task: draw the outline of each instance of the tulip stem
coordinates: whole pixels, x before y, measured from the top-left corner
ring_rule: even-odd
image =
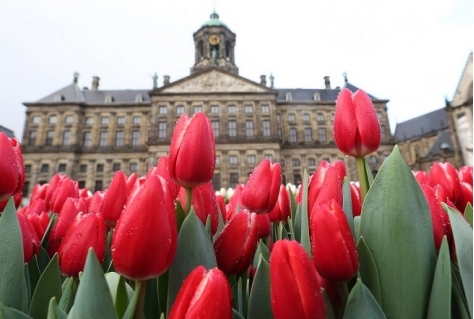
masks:
[[[146,287],[147,282],[148,281],[144,280],[143,281],[137,280],[135,283],[135,290],[138,290],[138,299],[133,319],[139,319],[143,318]]]
[[[185,191],[185,204],[184,211],[186,217],[189,214],[191,206],[192,196],[192,188],[186,188]]]
[[[345,309],[348,300],[349,292],[348,286],[347,282],[338,282],[337,284],[341,299],[343,305],[343,309]]]
[[[365,162],[365,158],[361,156],[354,158],[356,159],[356,163],[359,180],[360,189],[361,193],[361,201],[363,202],[369,189],[369,184],[366,172]]]

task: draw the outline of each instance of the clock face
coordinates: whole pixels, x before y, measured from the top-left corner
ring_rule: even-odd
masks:
[[[215,45],[219,44],[220,40],[218,36],[216,35],[212,35],[209,39],[209,42],[211,45]]]

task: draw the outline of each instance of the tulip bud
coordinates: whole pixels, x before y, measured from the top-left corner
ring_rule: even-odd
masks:
[[[22,194],[23,193],[19,192],[13,195],[14,203],[15,207],[18,208],[20,207],[22,200]],[[0,201],[0,214],[4,210],[9,201],[9,198],[3,201]]]
[[[297,241],[279,240],[274,245],[270,258],[270,291],[272,311],[275,319],[302,318],[300,319],[319,318],[326,318],[326,308],[323,294],[321,292],[321,287],[317,277],[316,270],[304,248]]]
[[[50,207],[53,212],[60,212],[63,205],[68,197],[79,198],[79,191],[77,182],[71,179],[64,174],[59,181],[55,190],[51,197]]]
[[[0,161],[0,174],[2,181],[0,184],[0,201],[8,201],[9,198],[15,194],[21,192],[25,179],[25,174],[23,162],[23,158],[20,145],[15,138],[8,138],[6,134],[0,131],[0,152],[1,156]]]
[[[128,195],[126,185],[126,175],[122,171],[118,170],[114,175],[111,182],[109,186],[106,190],[100,207],[100,211],[106,221],[115,224],[119,217],[122,211],[127,200]]]
[[[287,222],[288,217],[292,216],[291,215],[291,208],[289,196],[288,191],[284,185],[280,185],[278,200],[273,209],[268,213],[270,221],[273,222],[281,221],[285,223]]]
[[[459,181],[461,182],[465,182],[473,186],[473,166],[463,166],[458,169],[458,173]]]
[[[208,319],[232,319],[231,293],[229,284],[226,277],[219,269],[215,268],[208,271],[202,266],[198,266],[187,277],[181,287],[169,315],[169,319],[205,318]]]
[[[146,280],[160,275],[170,267],[175,255],[177,243],[177,227],[173,200],[168,192],[165,180],[157,175],[150,175],[145,181],[134,197],[129,200],[118,221],[113,236],[111,249],[116,271],[129,279],[138,280]]]
[[[346,155],[354,157],[363,157],[377,150],[381,141],[381,133],[380,126],[375,109],[369,96],[363,90],[358,90],[354,95],[349,89],[345,88],[340,92],[336,102],[334,118],[333,132],[334,140],[339,150]]]
[[[446,213],[442,207],[437,196],[434,189],[426,184],[421,185],[421,186],[429,207],[430,209],[433,231],[435,247],[436,251],[439,251],[443,237],[448,234],[446,227],[446,221],[450,222]],[[442,187],[438,185],[437,187]]]
[[[30,221],[35,230],[36,233],[39,240],[41,241],[47,228],[49,224],[50,220],[48,212],[44,211],[40,214],[31,214],[27,215],[27,217]]]
[[[257,213],[266,213],[273,209],[277,201],[281,182],[281,169],[279,163],[271,164],[269,159],[265,158],[254,170],[250,175],[249,178],[242,191],[242,204],[251,211]]]
[[[213,176],[214,172],[216,156],[214,134],[209,120],[203,112],[198,112],[191,119],[184,113],[180,118],[177,123],[172,137],[169,154],[169,174],[176,183],[185,188],[192,188],[210,182]]]
[[[459,181],[458,172],[451,163],[447,162],[443,163],[439,162],[435,162],[431,167],[430,174],[430,186],[435,187],[438,183],[443,188],[447,195],[450,200],[456,205],[458,200],[460,199],[461,193]]]
[[[323,277],[331,281],[342,282],[350,279],[358,272],[358,257],[354,240],[345,214],[341,207],[335,200],[326,204],[320,205],[315,205],[311,213],[310,227],[313,261],[319,274]]]
[[[105,223],[103,217],[98,214],[93,213],[79,214],[73,223],[67,230],[59,248],[58,256],[59,266],[62,273],[66,276],[78,277],[79,272],[84,270],[86,260],[89,248],[92,247],[100,263],[102,263],[105,255],[106,240]]]
[[[25,215],[21,213],[17,213],[18,219],[20,225],[22,237],[23,249],[24,259],[24,263],[29,263],[33,257],[39,253],[39,247],[40,245],[38,237],[35,230],[33,226],[29,220]]]
[[[427,173],[423,171],[416,171],[412,173],[414,174],[414,175],[419,184],[419,185],[428,184],[429,182],[429,177],[428,173]]]
[[[258,225],[256,213],[251,213],[246,209],[235,214],[230,221],[226,224],[214,243],[214,249],[218,266],[226,275],[241,274],[247,270],[254,256],[259,238],[258,235]]]
[[[460,199],[458,202],[457,208],[463,213],[465,209],[467,204],[470,203],[472,207],[473,201],[473,186],[466,182],[461,182],[460,184],[461,194]]]
[[[243,209],[242,204],[242,190],[243,188],[241,184],[237,184],[235,189],[227,205],[226,206],[226,220],[230,220],[235,214]]]
[[[172,178],[171,178],[169,170],[169,157],[165,156],[163,156],[159,158],[155,171],[154,172],[154,173],[159,175],[165,179],[170,192],[171,192],[171,197],[175,199],[177,198],[180,190],[180,185],[176,184]]]
[[[216,199],[217,203],[222,219],[225,224],[226,221],[226,208],[225,199],[222,195],[218,194],[216,194]]]
[[[271,233],[271,225],[270,221],[269,216],[268,214],[257,214],[257,226],[258,224],[257,230],[257,234],[259,239],[263,239],[268,237]]]
[[[311,212],[313,206],[330,202],[332,200],[336,200],[337,203],[342,206],[343,199],[342,192],[342,188],[343,178],[341,169],[334,164],[330,164],[324,160],[320,162],[320,163],[311,178],[308,188],[308,211]]]
[[[352,213],[353,217],[359,216],[361,215],[362,203],[360,190],[359,186],[355,183],[354,182],[350,182],[351,197],[352,209]]]

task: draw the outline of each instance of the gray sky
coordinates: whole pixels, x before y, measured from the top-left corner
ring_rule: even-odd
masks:
[[[472,22],[473,8],[471,0],[433,1],[409,0],[388,1],[378,0],[355,1],[245,0],[180,0],[166,1],[138,0],[134,1],[114,0],[60,0],[22,1],[0,0],[0,89],[2,97],[0,104],[0,124],[15,131],[17,138],[22,136],[26,108],[21,103],[36,101],[70,84],[75,71],[80,73],[79,86],[90,86],[93,75],[100,76],[100,89],[146,89],[152,87],[151,73],[157,72],[161,86],[164,75],[170,75],[172,81],[188,76],[194,60],[194,47],[192,35],[208,18],[214,6],[221,19],[237,36],[235,53],[240,75],[258,83],[261,74],[274,74],[276,88],[324,88],[323,76],[330,75],[332,87],[344,85],[342,73],[347,71],[350,82],[379,98],[389,99],[388,109],[392,131],[397,123],[442,107],[446,97],[451,100],[472,47]]]

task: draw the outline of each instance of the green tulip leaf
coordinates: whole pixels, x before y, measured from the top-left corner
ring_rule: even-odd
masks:
[[[179,200],[177,201],[176,202],[176,215],[177,227],[178,231],[179,231],[185,219],[185,215],[184,210]]]
[[[355,216],[353,221],[354,225],[354,229],[356,236],[357,239],[360,236],[359,232],[360,234],[360,224],[361,216]]]
[[[457,267],[452,264],[451,268],[452,288],[452,318],[467,319],[472,319],[470,315],[469,316],[469,311],[465,294],[464,295],[463,288],[461,282],[461,276]]]
[[[58,214],[55,214],[51,212],[49,214],[50,219],[47,227],[43,236],[41,240],[41,246],[42,248],[47,249],[48,244],[48,240],[51,232],[58,218]]]
[[[115,308],[119,318],[123,316],[134,291],[125,281],[124,277],[121,276],[115,272],[110,272],[105,274],[105,278],[112,296],[112,300],[115,306]]]
[[[270,266],[268,262],[260,255],[259,259],[260,259],[256,274],[252,284],[252,288],[251,288],[248,306],[247,319],[269,319],[273,318],[270,295]]]
[[[452,284],[451,277],[451,265],[448,242],[446,236],[444,236],[441,245],[435,271],[428,309],[427,319],[435,318],[440,319],[444,318],[449,319],[451,318],[451,288]]]
[[[471,204],[469,203],[468,203],[464,211],[464,216],[466,220],[472,228],[473,226],[473,208]]]
[[[291,219],[294,220],[295,220],[296,211],[298,206],[296,201],[295,194],[290,190],[288,190],[289,194],[290,203],[291,209]],[[294,230],[290,230],[293,231],[294,233]]]
[[[296,210],[295,217],[293,220],[294,226],[294,240],[298,241],[299,243],[301,240],[301,222],[302,210],[302,206],[300,205],[299,204]]]
[[[169,270],[168,270],[157,278],[158,282],[157,283],[157,291],[160,313],[165,313],[167,308],[168,288],[168,286]]]
[[[345,176],[342,189],[343,193],[343,209],[346,215],[351,232],[354,238],[355,241],[356,239],[356,235],[354,225],[354,220],[352,208],[352,201],[351,196],[350,181],[347,176],[346,178]]]
[[[104,259],[102,263],[102,267],[105,274],[106,273],[112,271],[113,265],[113,264],[110,246],[111,248],[111,242],[113,230],[112,231],[108,231],[106,234],[106,243],[105,250]]]
[[[39,253],[37,256],[37,262],[40,273],[43,273],[46,268],[50,262],[51,258],[50,258],[48,253],[47,253],[46,249],[41,246],[40,245]]]
[[[169,270],[169,278],[167,307],[168,313],[171,308],[183,282],[190,272],[198,266],[202,265],[207,269],[217,267],[217,263],[212,243],[209,234],[193,210],[192,209],[184,221],[179,232],[178,239],[178,244],[176,254],[173,262]]]
[[[49,301],[54,297],[59,301],[62,295],[61,282],[61,277],[59,269],[58,256],[55,254],[48,265],[45,270],[42,274],[34,291],[29,311],[29,315],[35,318],[46,318],[48,314]]]
[[[161,313],[159,305],[157,281],[159,280],[155,277],[156,278],[149,279],[147,282],[146,288],[145,299],[144,312],[145,318],[156,318]]]
[[[81,278],[74,303],[74,308],[72,318],[77,319],[102,318],[118,318],[113,304],[112,297],[105,278],[100,264],[92,248],[90,248],[88,254],[85,265],[83,275]]]
[[[397,146],[382,165],[364,201],[361,217],[360,232],[371,252],[379,273],[381,300],[382,309],[388,318],[425,318],[436,261],[431,216],[425,196],[407,164],[404,162]]]
[[[472,318],[473,314],[473,232],[472,228],[458,211],[444,204],[443,206],[445,210],[449,215],[456,249],[456,255],[459,267],[463,289],[468,303],[469,311]]]
[[[29,293],[31,297],[32,293],[33,292],[34,292],[39,279],[41,276],[38,265],[37,255],[35,255],[31,261],[27,265],[29,281],[30,288],[30,292]]]
[[[334,313],[334,308],[330,299],[325,289],[323,288],[321,288],[321,292],[323,295],[325,301],[326,309],[326,319],[335,319],[337,318],[335,312]]]
[[[24,262],[22,238],[21,231],[14,204],[13,198],[10,198],[0,218],[0,272],[1,276],[0,289],[0,302],[7,308],[13,308],[27,313],[27,303],[24,302],[24,297],[26,297],[26,289],[24,267]]]
[[[135,284],[135,289],[128,305],[124,314],[121,318],[124,319],[131,319],[135,317],[136,308],[138,304],[140,296],[142,292],[141,290],[145,289],[146,291],[146,286],[147,282],[145,281],[136,281]]]
[[[1,301],[0,304],[0,318],[3,319],[3,318],[8,319],[31,319],[33,318],[24,313],[16,309],[9,307],[5,306]]]
[[[232,308],[232,313],[233,319],[245,319],[236,309]]]
[[[346,319],[379,319],[386,318],[386,316],[382,310],[369,289],[362,283],[360,279],[357,279],[357,281],[350,293],[348,299],[343,318]]]
[[[253,262],[252,263],[253,267],[257,269],[260,262],[261,257],[262,258],[268,262],[270,259],[270,252],[268,248],[261,239],[260,240],[255,253],[254,256]]]
[[[64,280],[64,281],[62,285],[62,295],[60,300],[58,306],[63,312],[68,313],[69,313],[73,305],[77,288],[78,284],[78,279],[73,277],[69,277]]]
[[[303,195],[302,199],[301,210],[301,226],[300,230],[301,232],[300,239],[300,243],[303,247],[307,253],[310,258],[312,258],[311,247],[310,237],[309,232],[309,214],[308,209],[308,192],[309,180],[308,175],[306,170],[304,170],[302,186]]]
[[[65,319],[67,318],[67,314],[60,308],[58,306],[56,302],[56,298],[54,297],[52,297],[49,303],[47,315],[46,319]],[[37,318],[39,317],[35,317],[33,318]]]
[[[359,275],[361,279],[365,286],[370,287],[373,296],[380,306],[382,305],[381,300],[381,293],[380,288],[379,273],[372,254],[363,237],[360,237],[357,246],[357,250],[359,258],[359,265],[360,263],[359,271]]]
[[[225,211],[223,212],[220,211],[219,204],[218,206],[218,225],[216,233],[214,234],[212,242],[216,242],[215,241],[222,231],[224,227],[225,224],[222,216],[226,213]]]
[[[278,237],[280,240],[285,239],[289,239],[289,236],[284,224],[282,222],[278,222],[278,228],[279,232]]]

